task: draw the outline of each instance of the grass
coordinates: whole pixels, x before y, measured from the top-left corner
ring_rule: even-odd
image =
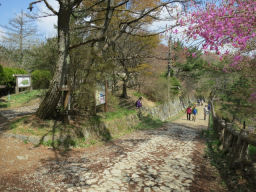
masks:
[[[155,129],[159,128],[163,126],[164,122],[158,119],[154,119],[149,116],[145,116],[147,117],[142,117],[141,122],[138,124],[139,125],[135,127],[134,130],[142,130]]]
[[[146,98],[146,95],[143,94],[138,92],[134,92],[133,95],[139,98],[140,97]]]
[[[51,135],[53,131],[52,128],[54,124],[54,121],[52,120],[48,120],[42,121],[31,116],[28,116],[17,119],[10,124],[8,132],[11,133],[16,134],[27,135],[40,136],[47,135]]]
[[[46,141],[41,141],[37,146],[41,144],[45,146],[51,146],[56,148],[63,147],[67,149],[71,147],[78,147],[76,148],[88,147],[97,144],[101,143],[101,140],[95,137],[90,138],[86,139],[81,136],[78,135],[74,136],[75,127],[71,125],[65,125],[61,123],[63,122],[57,122],[55,125],[55,121],[51,120],[44,120],[44,121],[36,118],[32,116],[27,116],[18,119],[12,122],[9,127],[8,133],[23,135],[30,136],[37,136],[41,138],[43,138],[46,136],[52,136],[53,134],[57,135],[59,134],[63,134],[67,135],[63,141],[63,139],[59,140],[52,141],[51,139]],[[28,140],[24,140],[24,143],[28,143]],[[92,120],[96,122],[95,118]]]
[[[35,99],[39,98],[43,95],[44,91],[45,90],[34,90],[30,91],[24,91],[18,94],[14,94],[10,95],[10,97],[7,96],[3,97],[3,101],[0,101],[0,108],[10,108],[19,107],[29,103],[30,102]]]
[[[136,112],[136,110],[132,110],[124,108],[119,107],[119,109],[118,107],[115,111],[111,112],[108,112],[104,113],[104,118],[107,120],[111,120],[123,117],[123,116],[132,115],[130,114],[135,114]]]

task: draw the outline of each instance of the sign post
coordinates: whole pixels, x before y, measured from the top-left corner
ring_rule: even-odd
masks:
[[[104,112],[107,112],[107,93],[108,87],[108,83],[109,82],[105,81],[105,101],[104,108]]]
[[[107,104],[106,100],[107,92],[107,83],[106,81],[104,86],[104,84],[98,84],[96,88],[95,94],[96,106],[98,106],[104,104],[104,110],[106,113],[107,109]]]
[[[15,74],[12,76],[16,77],[16,83],[15,92],[16,94],[19,93],[19,88],[30,88],[32,91],[32,88],[31,75],[27,74]]]

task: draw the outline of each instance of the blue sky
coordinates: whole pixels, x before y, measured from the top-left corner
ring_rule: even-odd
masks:
[[[1,5],[0,8],[0,38],[2,33],[3,35],[4,31],[4,30],[1,26],[3,26],[7,25],[9,20],[15,17],[15,15],[21,12],[21,10],[22,10],[29,13],[31,12],[27,9],[29,5],[33,0],[0,0]],[[36,24],[40,35],[40,39],[44,39],[48,37],[52,37],[52,36],[56,35],[56,31],[53,26],[57,22],[57,18],[55,17],[46,17],[48,18],[43,18],[40,20],[36,21]],[[44,3],[42,3],[35,5],[35,8],[33,9],[33,13],[36,13],[39,9],[43,11],[46,11],[47,9],[44,5]],[[49,0],[49,3],[53,5],[53,7],[57,7],[58,3],[54,0]]]
[[[1,5],[0,8],[0,23],[1,25],[5,25],[9,22],[7,21],[12,18],[18,13],[22,10],[25,12],[29,11],[27,9],[31,0],[0,0]]]

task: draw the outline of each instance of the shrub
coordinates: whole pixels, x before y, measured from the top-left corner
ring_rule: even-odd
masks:
[[[32,77],[32,85],[34,89],[45,89],[49,87],[50,81],[52,77],[51,78],[51,74],[50,71],[44,70],[37,70],[33,71],[31,75]]]
[[[0,77],[0,84],[5,85],[8,87],[12,87],[15,86],[16,82],[16,80],[14,76],[13,78],[13,74],[27,74],[27,72],[23,69],[16,68],[12,68],[4,67],[3,70],[3,75],[1,79]]]

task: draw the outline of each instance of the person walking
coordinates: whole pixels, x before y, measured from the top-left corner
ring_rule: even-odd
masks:
[[[142,97],[138,97],[140,98],[136,101],[136,107],[138,110],[138,117],[141,118],[142,116],[142,110],[141,112],[142,104]]]
[[[196,116],[198,111],[197,110],[195,105],[192,110],[192,115],[193,113],[192,120],[195,121],[196,120]]]
[[[190,120],[191,118],[191,116],[192,110],[190,106],[188,106],[188,108],[186,110],[187,116],[187,120]]]
[[[204,119],[205,121],[209,112],[208,107],[209,106],[205,105],[204,110]]]
[[[203,99],[201,97],[200,104],[201,102],[201,106],[203,106]]]
[[[211,109],[211,105],[212,104],[208,103],[208,110],[210,113]]]

